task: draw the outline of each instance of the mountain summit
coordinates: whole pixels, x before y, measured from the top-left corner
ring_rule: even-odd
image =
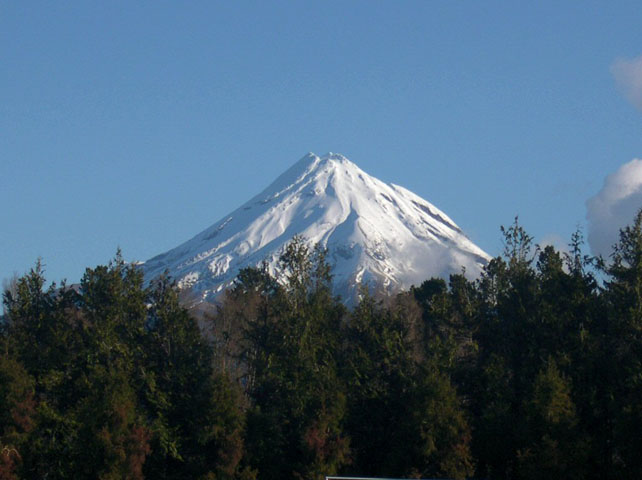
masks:
[[[312,243],[319,243],[328,249],[328,261],[333,267],[335,292],[347,299],[353,298],[361,282],[390,293],[416,285],[433,276],[445,276],[465,269],[468,276],[476,277],[490,256],[472,243],[449,217],[430,203],[400,186],[385,183],[369,175],[342,155],[330,153],[322,157],[309,153],[279,177],[261,193],[190,240],[167,252],[153,258],[142,264],[148,280],[167,270],[182,288],[189,287],[204,299],[211,299],[231,284],[240,269],[267,261],[271,270],[276,271],[279,256],[285,244],[297,234]]]

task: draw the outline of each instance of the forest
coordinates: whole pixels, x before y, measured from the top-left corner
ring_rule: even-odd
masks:
[[[296,237],[281,255],[282,275],[274,278],[265,266],[243,270],[216,310],[197,318],[182,306],[180,293],[166,275],[145,285],[141,271],[118,255],[106,265],[88,268],[79,285],[48,284],[41,263],[5,288],[0,336],[0,479],[162,479],[317,480],[330,475],[466,479],[642,479],[642,211],[622,231],[610,259],[592,258],[584,253],[582,234],[573,234],[567,253],[536,245],[518,221],[503,229],[504,253],[490,261],[479,280],[468,281],[462,272],[446,280],[433,278],[392,298],[377,298],[363,288],[358,305],[349,310],[332,292],[331,268],[322,248],[310,248]]]

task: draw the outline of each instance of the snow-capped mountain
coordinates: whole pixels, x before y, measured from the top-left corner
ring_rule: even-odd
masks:
[[[189,287],[203,299],[210,300],[230,285],[240,269],[266,261],[273,272],[277,267],[277,260],[285,244],[297,233],[313,244],[319,243],[328,248],[328,260],[333,266],[335,292],[348,299],[353,297],[359,284],[365,282],[371,287],[391,292],[417,285],[433,276],[446,276],[465,268],[467,276],[476,277],[490,256],[471,242],[447,215],[425,200],[400,186],[385,183],[370,176],[342,155],[331,153],[321,157],[310,153],[300,160],[258,195],[213,225],[183,244],[144,263],[143,267],[148,280],[167,270],[181,287]]]

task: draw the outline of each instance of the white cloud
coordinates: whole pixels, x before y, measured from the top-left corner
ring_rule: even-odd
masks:
[[[618,86],[629,101],[638,109],[642,110],[642,56],[632,59],[626,59],[620,58],[615,61],[610,69]]]
[[[632,223],[636,214],[642,206],[642,159],[634,159],[623,165],[614,173],[607,176],[602,189],[594,196],[587,201],[588,241],[591,250],[594,255],[603,255],[606,259],[612,252],[612,247],[617,241],[619,237],[619,230],[625,226]]]

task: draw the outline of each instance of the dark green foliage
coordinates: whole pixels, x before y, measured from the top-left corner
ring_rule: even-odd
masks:
[[[474,338],[478,348],[476,374],[466,387],[470,392],[473,421],[473,450],[478,461],[478,473],[494,478],[550,478],[558,476],[583,478],[584,466],[589,457],[575,402],[587,407],[582,413],[589,414],[587,403],[593,396],[585,390],[590,368],[586,352],[590,346],[589,331],[599,310],[596,304],[596,283],[591,275],[584,273],[578,235],[574,236],[574,253],[565,260],[549,246],[533,254],[530,238],[516,221],[509,229],[502,229],[505,235],[505,258],[492,259],[479,282],[480,303],[477,312],[477,327]],[[547,420],[542,417],[542,411],[563,400],[570,402],[573,419],[546,431]],[[554,398],[544,397],[545,385],[556,388]],[[570,388],[574,379],[577,389]],[[533,412],[536,404],[540,410]]]
[[[20,452],[24,452],[24,447],[29,439],[29,435],[34,426],[35,416],[34,384],[33,379],[26,371],[21,363],[8,355],[0,358],[0,424],[2,428],[0,435],[0,479],[17,479],[16,471],[23,459]]]
[[[604,344],[603,351],[609,355],[608,365],[613,368],[608,379],[606,392],[614,399],[605,405],[604,412],[609,429],[606,433],[611,443],[606,455],[612,469],[620,474],[639,478],[642,474],[642,459],[639,453],[639,443],[642,439],[642,258],[642,209],[636,216],[632,225],[621,230],[619,242],[615,245],[612,265],[606,270],[610,277],[606,294],[609,324],[602,340]]]
[[[6,292],[4,299],[6,313],[2,338],[4,350],[0,359],[0,401],[6,413],[0,420],[3,454],[0,458],[0,473],[4,478],[93,479],[192,478],[235,478],[243,449],[241,433],[243,426],[242,406],[234,386],[222,376],[212,372],[211,352],[195,321],[179,306],[177,292],[165,278],[159,279],[149,290],[144,289],[141,272],[117,256],[109,265],[87,270],[77,291],[65,287],[44,289],[45,281],[40,264],[18,282],[12,292]]]
[[[259,472],[259,478],[279,478],[296,476],[304,478],[320,478],[325,474],[335,473],[347,461],[348,441],[342,431],[345,408],[345,394],[337,376],[336,354],[339,349],[339,332],[344,308],[330,295],[331,281],[323,250],[317,249],[310,252],[301,239],[296,238],[286,248],[281,258],[281,264],[286,280],[282,285],[269,278],[265,271],[245,271],[241,276],[235,294],[245,296],[249,305],[258,303],[246,324],[243,356],[247,362],[247,392],[253,405],[248,414],[248,431],[247,435],[248,463]]]
[[[530,398],[526,402],[524,410],[528,444],[517,452],[517,470],[521,478],[534,479],[548,479],[552,478],[585,479],[588,473],[585,467],[587,458],[587,442],[578,426],[578,418],[575,405],[572,399],[569,381],[561,373],[551,358],[535,378]]]
[[[215,313],[198,322],[179,305],[179,293],[165,275],[144,288],[142,274],[117,256],[109,265],[87,270],[78,289],[46,284],[41,263],[4,292],[5,313],[0,331],[0,479],[204,479],[275,480],[284,478],[319,479],[326,475],[511,479],[636,479],[642,477],[642,304],[642,212],[622,232],[610,264],[583,255],[581,233],[573,234],[568,254],[537,246],[517,221],[504,230],[504,256],[492,259],[477,282],[455,274],[447,281],[434,278],[384,303],[373,300],[364,289],[360,303],[350,312],[331,293],[331,273],[322,248],[310,249],[300,237],[284,248],[278,277],[265,266],[243,270]]]
[[[442,370],[432,351],[421,352],[424,339],[418,334],[420,317],[413,304],[401,296],[388,308],[379,305],[364,292],[364,297],[350,317],[346,332],[345,363],[342,373],[348,385],[348,409],[347,428],[353,447],[353,463],[348,470],[354,474],[364,474],[380,476],[408,476],[464,478],[473,473],[471,456],[469,450],[470,433],[460,401],[447,375],[447,365]]]

